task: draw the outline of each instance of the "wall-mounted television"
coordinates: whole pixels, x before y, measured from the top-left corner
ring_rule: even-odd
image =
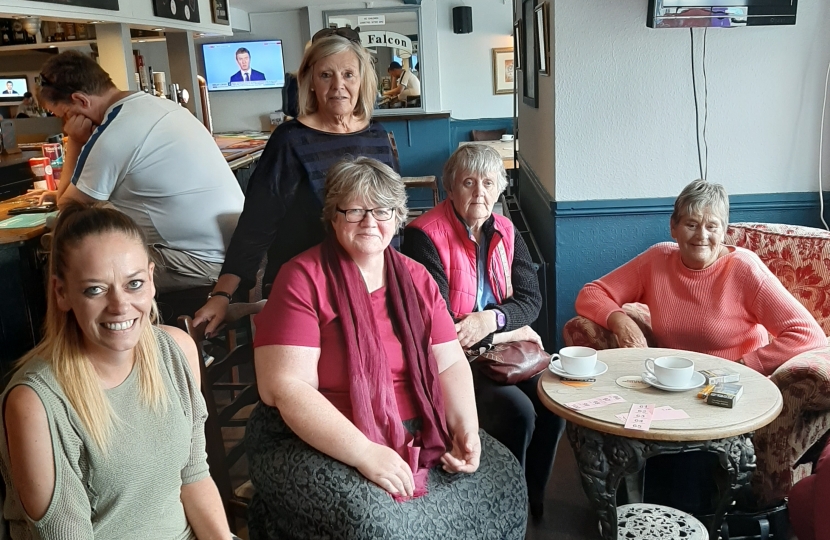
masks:
[[[649,0],[647,26],[653,28],[717,27],[725,28],[760,25],[794,25],[796,21],[797,0]]]
[[[202,44],[205,67],[205,75],[208,91],[244,90],[272,88],[279,88],[285,86],[285,75],[282,44],[280,40],[233,42],[223,43],[212,43]]]
[[[0,105],[7,105],[21,102],[25,93],[29,91],[28,81],[25,75],[0,75]]]

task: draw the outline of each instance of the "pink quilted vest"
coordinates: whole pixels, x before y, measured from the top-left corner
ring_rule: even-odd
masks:
[[[456,215],[451,201],[447,199],[408,225],[424,232],[432,241],[440,257],[449,285],[449,308],[454,317],[471,313],[475,307],[477,287],[476,272],[476,255],[477,245],[468,234],[465,226]],[[499,304],[512,295],[511,273],[514,251],[514,228],[511,220],[494,213],[494,232],[488,250],[488,262],[490,286]]]

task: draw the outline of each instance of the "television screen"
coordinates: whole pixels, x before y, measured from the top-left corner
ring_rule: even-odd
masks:
[[[285,86],[285,75],[281,40],[203,44],[203,50],[207,87],[209,91],[244,90],[248,89],[279,88]]]
[[[647,26],[654,28],[719,27],[724,28],[759,25],[791,25],[796,23],[797,0],[649,0]]]
[[[0,103],[17,103],[22,101],[24,93],[29,91],[28,83],[26,77],[22,75],[16,75],[12,76],[6,75],[0,75]]]

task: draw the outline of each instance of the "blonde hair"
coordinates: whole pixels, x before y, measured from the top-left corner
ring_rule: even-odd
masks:
[[[465,144],[457,149],[450,157],[444,166],[442,176],[442,183],[446,192],[453,192],[456,178],[463,174],[476,174],[484,176],[494,175],[499,193],[503,192],[507,187],[507,179],[502,158],[494,148],[481,144]]]
[[[141,244],[150,257],[143,232],[132,219],[113,208],[104,207],[100,203],[91,205],[72,203],[61,211],[55,229],[50,256],[47,308],[42,341],[17,363],[21,368],[36,358],[41,358],[49,365],[57,381],[91,437],[102,451],[106,452],[117,418],[105,393],[90,359],[83,352],[83,333],[72,311],[63,311],[58,307],[53,278],[65,279],[69,255],[86,237],[108,233],[121,233]],[[164,413],[168,405],[167,394],[162,378],[158,345],[152,324],[145,324],[135,349],[135,362],[138,373],[141,402],[157,413]],[[150,319],[153,324],[158,318],[157,306],[153,300]]]
[[[328,170],[325,185],[325,197],[322,215],[324,224],[329,228],[336,216],[338,206],[352,198],[360,198],[384,208],[393,208],[398,227],[405,223],[408,213],[406,205],[406,189],[400,176],[389,166],[377,160],[366,157],[358,157],[354,159],[347,158],[338,162]]]
[[[303,116],[318,112],[318,102],[312,90],[313,84],[313,70],[316,63],[324,58],[347,51],[353,52],[358,61],[360,80],[359,95],[353,113],[358,119],[370,119],[374,108],[377,85],[377,76],[373,68],[369,55],[361,45],[338,35],[332,35],[313,42],[310,47],[306,50],[297,74],[298,84],[299,116]]]

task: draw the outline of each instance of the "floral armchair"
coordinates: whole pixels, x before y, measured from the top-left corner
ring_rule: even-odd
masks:
[[[797,355],[777,369],[771,377],[783,395],[783,411],[771,424],[757,431],[754,437],[758,466],[752,480],[753,492],[760,506],[780,501],[797,481],[811,473],[811,463],[801,463],[803,455],[830,430],[830,338],[827,347]],[[812,313],[826,334],[830,337],[830,232],[806,227],[757,223],[735,223],[728,227],[725,243],[746,248],[755,252],[793,295]],[[617,348],[616,337],[609,331],[587,319],[578,316],[567,322],[562,331],[566,345],[582,345],[600,349]],[[623,308],[643,330],[650,346],[657,346],[651,330],[648,306],[640,304],[626,304]]]

